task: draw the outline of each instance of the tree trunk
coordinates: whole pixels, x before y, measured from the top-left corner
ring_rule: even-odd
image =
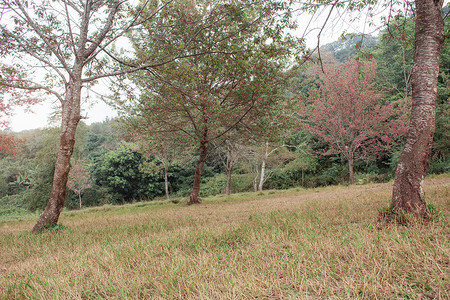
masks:
[[[354,164],[353,157],[352,157],[348,159],[349,173],[349,180],[351,185],[355,184],[354,183],[354,175],[353,168]]]
[[[74,149],[76,129],[80,119],[81,81],[81,71],[80,73],[79,80],[70,82],[62,108],[62,118],[60,138],[60,146],[57,157],[51,193],[45,209],[38,221],[31,231],[36,234],[41,231],[47,226],[57,225],[58,219],[63,208],[66,195],[66,187],[68,179],[68,175],[70,170],[70,159]]]
[[[165,187],[166,199],[169,200],[170,200],[169,190],[168,183],[168,169],[169,167],[166,162],[164,165],[164,173]]]
[[[188,204],[189,205],[196,204],[200,204],[200,202],[198,198],[199,195],[201,178],[203,167],[206,160],[207,152],[207,142],[201,142],[200,150],[200,154],[195,174],[193,187]]]
[[[79,199],[79,207],[81,210],[82,206],[81,193],[81,190],[79,194],[78,193]]]
[[[253,179],[253,184],[254,192],[257,192],[258,190],[258,179],[259,175],[258,168],[260,166],[256,166],[256,173]]]
[[[265,175],[265,171],[266,161],[264,158],[261,165],[261,170],[260,179],[258,187],[258,191],[263,191],[263,186],[265,178],[264,179]]]
[[[260,182],[259,180],[258,190],[261,191],[263,190],[263,185],[265,181],[265,173],[266,163],[268,156],[268,151],[269,143],[267,142],[265,142],[265,150],[264,157],[262,161],[261,169]]]
[[[225,191],[226,195],[230,195],[231,193],[231,176],[233,167],[228,167],[226,171],[227,171],[227,178],[226,189]]]
[[[442,16],[443,0],[416,0],[416,15],[414,65],[411,77],[412,99],[412,105],[411,116],[406,143],[399,160],[396,172],[391,207],[395,211],[405,211],[424,218],[429,216],[424,197],[423,182],[428,169],[435,127],[437,84],[441,49],[444,41],[444,24]]]

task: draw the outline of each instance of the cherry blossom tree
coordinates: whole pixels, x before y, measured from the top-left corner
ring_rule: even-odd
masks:
[[[21,106],[28,107],[39,102],[39,98],[34,97],[29,90],[15,90],[12,86],[13,83],[24,78],[26,74],[24,72],[20,72],[17,68],[9,67],[2,64],[0,67],[0,81],[4,83],[0,85],[0,129],[8,129],[8,117],[12,116],[14,108]],[[0,131],[0,153],[10,154],[15,155],[17,152],[17,148],[20,142],[16,137],[10,134]]]
[[[348,164],[350,184],[354,183],[353,165],[356,161],[373,159],[389,149],[394,141],[405,132],[404,119],[405,107],[401,102],[395,103],[384,103],[383,94],[375,84],[374,79],[376,72],[376,61],[363,61],[356,59],[337,66],[324,65],[325,72],[316,83],[318,87],[309,89],[309,96],[301,98],[301,109],[299,113],[302,117],[302,122],[305,127],[328,143],[328,149],[321,154],[325,155],[340,154],[347,160]]]
[[[92,186],[90,180],[90,175],[88,170],[86,167],[84,160],[76,160],[72,159],[71,162],[72,162],[71,171],[70,169],[67,185],[67,187],[71,190],[78,196],[79,200],[79,207],[81,210],[82,204],[81,194],[84,190],[89,188]]]

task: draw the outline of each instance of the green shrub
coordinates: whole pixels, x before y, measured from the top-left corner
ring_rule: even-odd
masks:
[[[430,163],[428,171],[429,174],[439,174],[446,173],[450,172],[450,163],[448,160],[444,160],[439,158],[435,158],[430,160]]]
[[[215,176],[203,178],[200,188],[200,196],[205,197],[219,194],[224,193],[225,188],[226,186],[227,178],[225,174],[219,174]]]
[[[248,192],[253,191],[253,175],[251,174],[232,174],[231,183],[231,192],[233,193],[237,193]]]

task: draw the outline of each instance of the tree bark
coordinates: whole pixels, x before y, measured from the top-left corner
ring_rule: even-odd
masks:
[[[60,147],[58,152],[53,180],[51,193],[45,209],[38,221],[32,229],[32,233],[38,233],[48,226],[56,225],[58,221],[61,212],[63,208],[66,195],[66,189],[70,167],[70,159],[73,153],[75,141],[76,128],[80,120],[80,112],[81,90],[82,86],[81,79],[81,71],[79,71],[76,80],[70,80],[62,110],[62,117],[60,139]]]
[[[207,147],[208,143],[204,141],[202,141],[200,147],[200,153],[195,174],[193,187],[188,204],[189,205],[196,204],[200,204],[200,202],[198,198],[199,195],[201,178],[203,167],[206,160],[207,154]]]
[[[393,187],[393,193],[391,207],[394,211],[405,211],[419,217],[426,218],[429,213],[426,206],[423,187],[423,182],[428,170],[435,127],[437,84],[441,49],[444,41],[444,24],[442,16],[443,0],[416,0],[415,50],[414,55],[414,64],[411,76],[412,100],[411,116],[406,143],[398,162],[395,181]]]

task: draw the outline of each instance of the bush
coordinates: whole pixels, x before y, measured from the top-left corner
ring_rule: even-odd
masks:
[[[300,185],[301,181],[301,177],[300,179],[300,183],[298,180],[295,172],[289,171],[285,171],[281,169],[277,169],[267,181],[264,186],[267,189],[286,189]]]
[[[231,180],[231,193],[235,193],[248,192],[253,191],[253,175],[251,174],[233,174]]]
[[[438,158],[435,158],[430,160],[430,163],[428,171],[429,174],[438,174],[450,172],[450,163],[449,161]]]
[[[227,179],[226,175],[222,174],[219,174],[213,177],[207,177],[203,179],[200,188],[200,196],[203,197],[220,194],[224,193],[226,185]]]

